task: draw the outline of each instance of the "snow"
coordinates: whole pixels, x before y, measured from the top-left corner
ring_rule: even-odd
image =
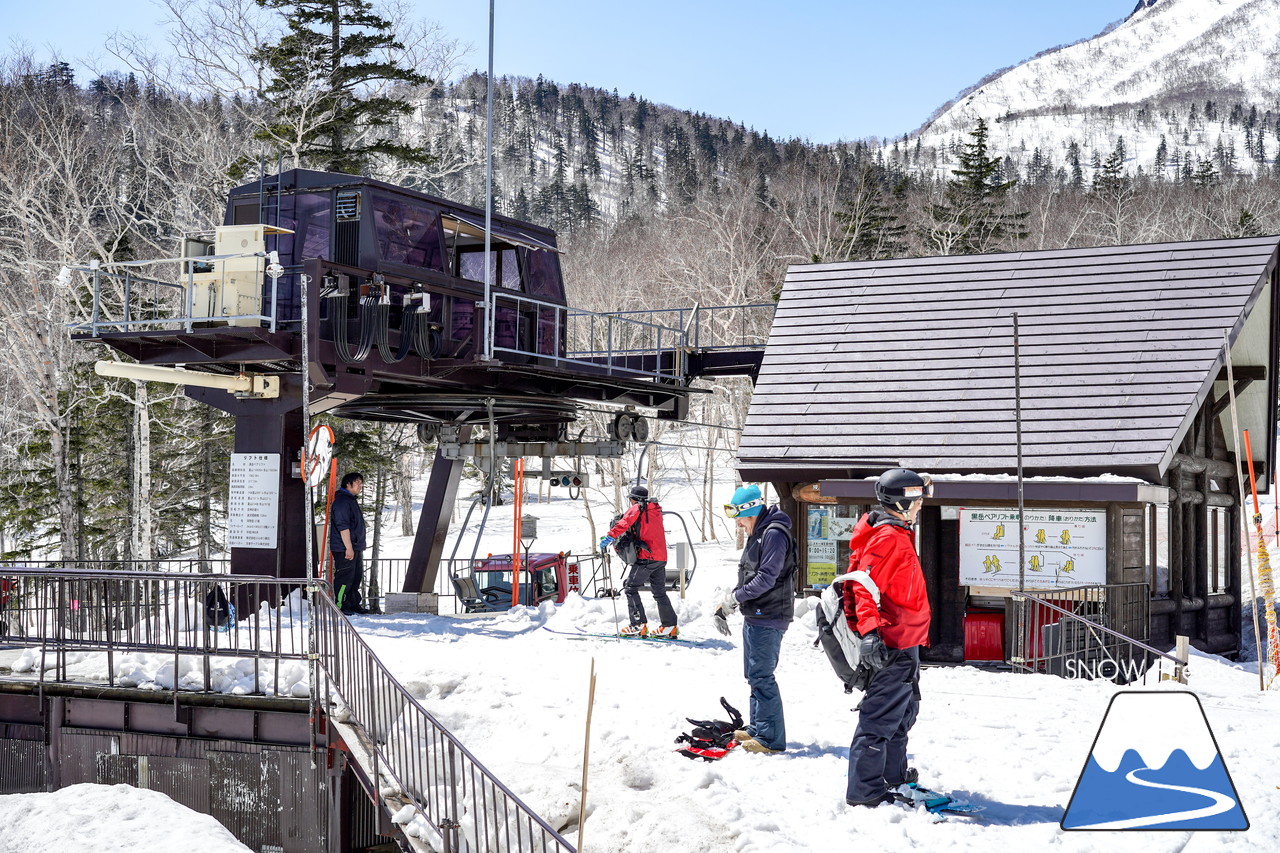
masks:
[[[1280,796],[1274,769],[1280,750],[1280,683],[1261,693],[1255,666],[1197,654],[1190,665],[1190,689],[1197,693],[1252,826],[1240,833],[1063,833],[1058,825],[1113,695],[1121,689],[1108,682],[986,671],[972,667],[925,667],[920,717],[911,737],[911,760],[925,784],[987,807],[980,821],[957,818],[935,825],[929,816],[892,808],[854,809],[844,803],[848,748],[855,725],[857,696],[845,695],[820,650],[813,649],[815,597],[796,601],[797,619],[785,636],[777,675],[785,703],[788,751],[773,757],[734,752],[718,763],[694,762],[675,753],[675,737],[691,728],[685,718],[724,719],[721,695],[746,714],[749,694],[742,672],[741,618],[731,617],[732,637],[719,636],[710,617],[724,589],[735,581],[737,553],[728,519],[714,520],[717,540],[697,545],[699,567],[684,599],[673,596],[685,644],[570,636],[611,631],[626,618],[624,601],[571,595],[564,604],[521,607],[482,618],[418,614],[354,617],[351,622],[407,690],[511,790],[574,844],[594,853],[666,850],[686,853],[783,853],[831,849],[988,851],[1061,849],[1070,853],[1271,850],[1280,834]],[[203,850],[243,849],[217,840],[216,830],[172,817],[156,805],[158,793],[107,788],[125,804],[79,808],[78,797],[59,794],[0,797],[0,826],[39,812],[27,831],[0,836],[0,850],[110,850],[125,834],[125,812],[159,832],[181,835],[172,847],[149,841],[132,849],[170,849],[198,843]],[[539,517],[537,550],[584,549],[591,537],[581,504],[559,490],[549,503],[526,502],[525,511]],[[679,459],[667,456],[655,496],[697,528],[696,489],[687,485]],[[136,684],[172,685],[171,657],[132,655],[117,671]],[[597,680],[591,726],[586,832],[578,826],[589,675],[594,664]],[[494,508],[480,552],[510,550],[512,524],[510,505]],[[597,537],[613,511],[604,492],[589,491]],[[220,689],[245,688],[247,675],[230,662],[218,668]],[[717,508],[734,486],[730,469],[721,468],[713,494]],[[306,691],[306,673],[301,668],[275,690]],[[1154,678],[1133,690],[1188,690]],[[410,538],[388,538],[391,554],[408,553]],[[407,811],[395,819],[415,833],[420,820]],[[105,670],[86,658],[74,666]],[[31,847],[36,828],[45,848]]]
[[[250,850],[212,817],[188,809],[161,793],[119,785],[76,784],[51,793],[14,794],[0,797],[0,853],[138,853],[142,851],[171,851],[191,849],[196,842],[201,853],[243,853]]]
[[[940,177],[949,179],[956,162],[946,149],[955,142],[965,143],[980,116],[988,122],[990,154],[1010,157],[1024,168],[1036,149],[1062,168],[1070,144],[1078,144],[1087,180],[1092,154],[1104,160],[1124,139],[1126,172],[1155,173],[1156,152],[1162,142],[1166,147],[1165,178],[1178,178],[1173,158],[1192,163],[1211,160],[1218,145],[1237,154],[1236,169],[1251,174],[1261,167],[1247,152],[1245,128],[1219,119],[1188,118],[1187,105],[1213,99],[1225,115],[1235,101],[1264,110],[1273,105],[1280,92],[1276,82],[1280,52],[1280,2],[1276,0],[1163,0],[1090,40],[1051,50],[1007,70],[958,97],[906,143],[908,151],[919,141],[926,150],[935,149],[941,159],[930,167]],[[1277,153],[1277,140],[1264,139],[1268,163]]]

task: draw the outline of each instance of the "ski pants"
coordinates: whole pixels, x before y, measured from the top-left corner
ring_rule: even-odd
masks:
[[[847,803],[862,804],[877,800],[891,788],[903,782],[907,767],[907,746],[909,732],[916,720],[919,706],[919,646],[893,652],[889,663],[871,679],[860,705],[859,719],[850,748],[849,757]]]
[[[333,589],[336,603],[344,613],[350,613],[361,609],[362,559],[361,552],[356,551],[353,560],[347,560],[342,552],[334,553]]]
[[[754,624],[744,620],[743,631],[744,675],[750,687],[749,712],[749,724],[745,729],[769,749],[781,751],[787,749],[783,705],[779,687],[774,674],[778,663],[784,630]]]
[[[666,577],[666,562],[641,559],[633,565],[624,585],[630,624],[636,626],[647,623],[647,614],[641,601],[639,591],[642,586],[647,584],[657,606],[661,627],[677,626],[677,617],[665,587]]]

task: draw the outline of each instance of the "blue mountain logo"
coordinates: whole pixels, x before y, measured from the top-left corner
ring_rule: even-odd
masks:
[[[1197,696],[1191,692],[1127,691],[1113,696],[1060,826],[1065,830],[1247,830],[1249,823]]]

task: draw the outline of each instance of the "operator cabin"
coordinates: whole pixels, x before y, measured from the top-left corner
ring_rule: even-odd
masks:
[[[1277,236],[1001,254],[790,266],[740,444],[741,478],[772,483],[800,533],[801,590],[825,586],[848,562],[848,537],[857,516],[874,503],[874,478],[890,467],[932,473],[936,489],[922,511],[916,539],[934,613],[926,658],[947,661],[1008,659],[1012,632],[1005,629],[1010,591],[1018,586],[1017,457],[1013,316],[1017,312],[1027,557],[1022,573],[1028,591],[1092,586],[1088,599],[1141,593],[1147,642],[1164,650],[1182,633],[1202,650],[1230,655],[1238,652],[1242,603],[1241,502],[1250,498],[1243,439],[1232,428],[1232,413],[1249,436],[1257,488],[1265,493],[1275,474],[1277,383]]]

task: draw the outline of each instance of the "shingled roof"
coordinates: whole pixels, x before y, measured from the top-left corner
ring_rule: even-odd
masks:
[[[739,467],[745,479],[790,481],[870,476],[896,464],[937,473],[1012,473],[1015,469],[1014,365],[1011,313],[1019,313],[1024,463],[1026,475],[1091,476],[1108,472],[1158,482],[1204,400],[1226,393],[1220,377],[1224,333],[1231,339],[1233,367],[1258,379],[1239,398],[1242,427],[1252,427],[1255,457],[1264,464],[1275,456],[1277,311],[1272,296],[1280,237],[1264,237],[1032,252],[790,266],[740,443]]]

